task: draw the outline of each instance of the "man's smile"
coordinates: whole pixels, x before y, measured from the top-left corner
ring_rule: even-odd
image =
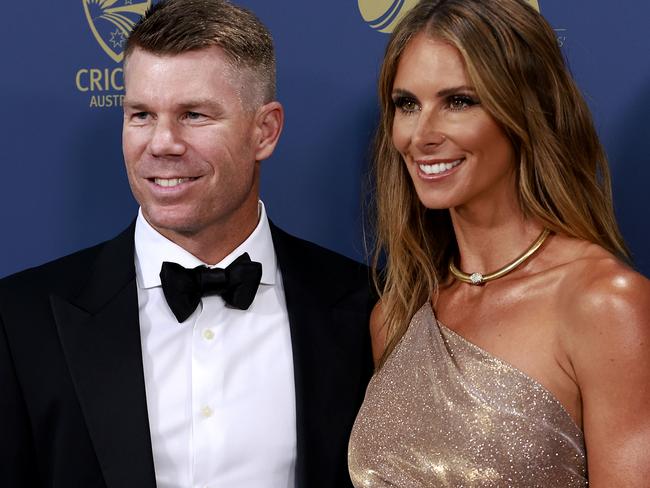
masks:
[[[152,179],[155,184],[159,186],[166,187],[175,187],[183,183],[191,181],[198,179],[197,177],[178,177],[176,178],[154,178]]]

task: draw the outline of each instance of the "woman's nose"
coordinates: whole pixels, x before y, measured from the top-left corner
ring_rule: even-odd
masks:
[[[446,140],[441,121],[439,119],[439,115],[433,110],[429,111],[422,111],[418,119],[413,136],[413,142],[418,148],[423,149],[438,146]]]

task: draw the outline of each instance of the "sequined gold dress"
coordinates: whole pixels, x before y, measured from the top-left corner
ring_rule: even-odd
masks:
[[[353,429],[349,446],[349,467],[354,486],[358,488],[471,487],[511,487],[570,488],[587,486],[586,461],[583,433],[557,399],[542,386],[518,370],[486,352],[437,322],[428,302],[415,315],[406,333],[381,370],[373,377]]]

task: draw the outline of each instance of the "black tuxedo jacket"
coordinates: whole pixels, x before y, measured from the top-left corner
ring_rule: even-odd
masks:
[[[114,239],[39,267],[0,280],[0,488],[56,487],[61,488],[152,488],[156,486],[146,402],[139,328],[132,226]],[[347,471],[347,440],[372,370],[368,320],[374,300],[369,284],[367,268],[351,260],[294,237],[272,225],[273,240],[283,280],[289,316],[294,365],[297,419],[297,452],[296,479],[298,488],[339,488],[351,486]]]

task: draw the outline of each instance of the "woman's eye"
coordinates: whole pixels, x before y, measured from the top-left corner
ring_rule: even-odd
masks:
[[[457,111],[461,111],[478,104],[478,101],[471,97],[466,95],[455,95],[448,98],[448,106],[450,110]]]
[[[419,110],[419,106],[416,100],[406,97],[399,97],[394,100],[394,104],[397,109],[401,111],[406,113],[410,113],[415,112]]]

